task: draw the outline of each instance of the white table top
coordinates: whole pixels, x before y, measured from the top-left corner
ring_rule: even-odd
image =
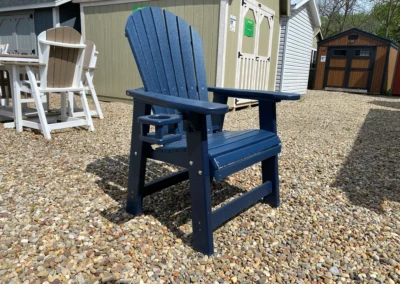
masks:
[[[23,62],[38,63],[39,61],[39,60],[38,56],[24,55],[3,54],[2,54],[0,54],[0,62]]]

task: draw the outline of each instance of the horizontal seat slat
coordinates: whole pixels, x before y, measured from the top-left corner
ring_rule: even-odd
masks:
[[[225,154],[215,157],[213,157],[212,162],[215,168],[221,168],[229,164],[239,160],[253,155],[257,153],[268,149],[280,144],[280,140],[277,136],[273,136],[273,137],[262,141],[255,144],[251,144],[245,147],[243,147],[234,151],[231,151]]]
[[[213,157],[219,156],[229,152],[235,149],[239,149],[256,143],[270,138],[276,135],[270,132],[260,132],[256,134],[245,135],[237,137],[237,140],[230,143],[229,144],[225,143],[224,144],[209,150],[209,155]]]
[[[238,136],[247,135],[251,133],[255,133],[260,131],[258,130],[246,130],[244,131],[225,131],[212,134],[208,134],[208,141],[209,149],[212,149],[220,146],[221,142],[226,143],[230,143],[231,139],[233,139]],[[183,136],[182,140],[169,144],[157,149],[157,151],[177,151],[180,149],[185,149],[186,147],[186,136]]]

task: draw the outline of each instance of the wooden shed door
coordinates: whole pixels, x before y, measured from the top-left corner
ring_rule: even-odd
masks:
[[[376,48],[367,46],[365,47],[332,47],[328,49],[327,61],[325,73],[324,84],[325,87],[327,87],[357,89],[362,89],[369,90],[371,84]]]

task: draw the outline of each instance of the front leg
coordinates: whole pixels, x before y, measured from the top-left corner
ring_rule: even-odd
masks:
[[[263,202],[264,202],[276,208],[280,205],[279,179],[278,168],[278,157],[277,155],[262,161],[262,175],[263,183],[271,180],[272,188],[272,193],[263,198]],[[260,129],[272,132],[277,134],[276,115],[276,102],[260,101],[259,104],[259,119]]]
[[[193,245],[196,250],[208,255],[212,255],[214,251],[213,242],[213,234],[211,220],[211,213],[210,175],[208,153],[207,130],[206,116],[193,113],[189,115],[189,120],[185,122],[185,127],[187,143],[187,150],[189,162],[188,168],[189,170],[190,194],[192,213]]]
[[[145,176],[147,156],[147,149],[150,145],[141,141],[139,137],[141,132],[141,126],[138,121],[138,117],[150,114],[151,106],[140,102],[134,102],[134,109],[132,126],[129,171],[128,184],[127,203],[126,208],[127,212],[136,216],[141,214],[142,212],[143,190],[145,182]]]

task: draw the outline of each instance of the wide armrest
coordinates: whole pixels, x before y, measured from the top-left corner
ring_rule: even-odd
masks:
[[[222,104],[197,100],[189,99],[167,95],[159,94],[157,93],[147,92],[142,89],[137,89],[133,90],[127,90],[127,95],[132,97],[136,100],[138,100],[147,104],[160,106],[177,110],[191,112],[208,115],[215,114],[223,114],[228,112],[228,107],[226,104]]]
[[[272,100],[276,101],[287,100],[296,100],[300,99],[300,94],[282,92],[268,91],[253,90],[233,89],[213,87],[208,87],[208,91],[213,92],[220,95],[231,97],[258,100]]]

